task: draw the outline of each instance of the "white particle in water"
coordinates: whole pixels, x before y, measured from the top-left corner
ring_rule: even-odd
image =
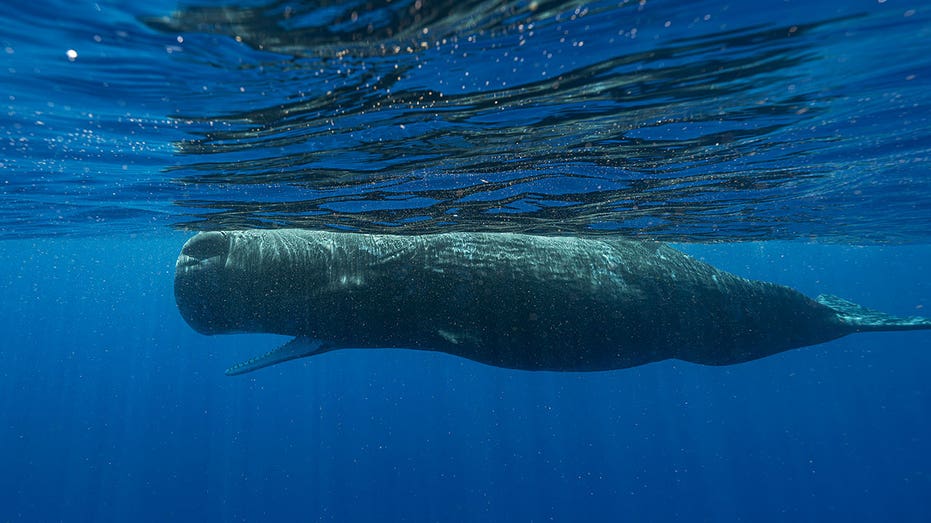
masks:
[[[75,49],[70,49],[66,51],[66,54],[69,60],[73,62],[77,58],[78,54]]]

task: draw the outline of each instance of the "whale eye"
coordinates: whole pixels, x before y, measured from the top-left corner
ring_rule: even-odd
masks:
[[[222,232],[204,232],[198,234],[189,240],[184,246],[182,250],[182,254],[198,260],[204,260],[220,256],[224,256],[228,255],[230,247],[230,241],[228,235]]]

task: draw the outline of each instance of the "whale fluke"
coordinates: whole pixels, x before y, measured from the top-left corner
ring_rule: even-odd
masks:
[[[898,317],[857,304],[836,296],[827,294],[822,294],[817,297],[816,301],[834,310],[840,320],[853,328],[856,332],[922,330],[931,329],[931,319],[917,316],[905,317]]]

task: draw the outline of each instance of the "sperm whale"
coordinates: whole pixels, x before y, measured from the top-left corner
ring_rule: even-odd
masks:
[[[228,369],[227,374],[240,374],[281,362],[343,348],[401,348],[440,351],[495,366],[525,370],[592,371],[626,368],[672,358],[708,365],[731,365],[865,331],[931,329],[931,319],[894,317],[826,294],[812,299],[789,287],[746,279],[715,268],[661,243],[611,238],[552,237],[505,233],[450,233],[418,236],[382,235],[283,229],[210,232],[196,234],[183,247],[176,266],[175,297],[181,316],[196,330],[205,334],[247,332],[291,335],[295,339],[277,349]]]

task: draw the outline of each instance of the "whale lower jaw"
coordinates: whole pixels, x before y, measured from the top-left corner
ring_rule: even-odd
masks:
[[[321,341],[312,339],[307,337],[299,336],[279,347],[260,356],[255,357],[226,369],[225,374],[230,376],[243,374],[276,364],[295,359],[306,357],[326,351],[329,347]]]

